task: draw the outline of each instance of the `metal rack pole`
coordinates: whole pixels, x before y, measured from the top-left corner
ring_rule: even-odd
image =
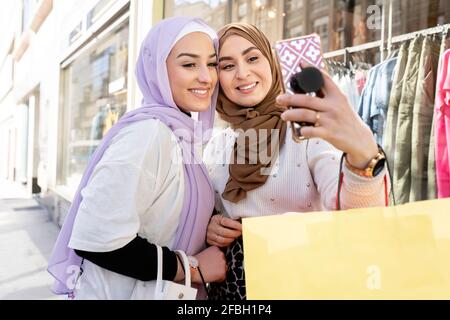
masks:
[[[447,32],[450,30],[450,23],[448,24],[442,25],[435,27],[397,36],[393,37],[389,35],[388,42],[388,47],[389,53],[392,49],[392,44],[406,41],[414,38],[419,35],[429,35]],[[371,42],[360,45],[355,46],[337,50],[332,52],[324,53],[324,58],[327,59],[331,58],[345,55],[347,51],[347,53],[353,53],[379,47],[382,49],[382,40]]]
[[[381,39],[382,41],[380,49],[380,57],[381,61],[383,61],[386,54],[386,45],[387,41],[386,36],[387,38],[386,28],[387,30],[386,23],[387,19],[386,19],[389,0],[383,0],[382,10],[382,14],[381,33]]]
[[[386,56],[390,56],[393,44],[406,41],[414,38],[418,35],[428,35],[447,32],[450,30],[450,23],[410,33],[392,37],[393,21],[393,0],[383,0],[383,18],[381,34],[381,40],[371,42],[330,52],[324,53],[324,58],[327,59],[345,55],[374,48],[379,47],[381,54],[381,59],[383,62],[385,55],[385,49],[389,54]]]
[[[389,11],[388,22],[388,37],[387,42],[388,52],[388,56],[392,55],[391,54],[392,48],[392,38],[393,20],[393,2],[392,0],[388,0],[388,4],[389,8],[388,13]]]
[[[435,27],[414,32],[402,35],[396,36],[392,38],[392,44],[406,41],[414,38],[419,35],[430,35],[448,31],[450,28],[450,23],[448,24],[442,25]]]
[[[326,53],[324,53],[324,58],[326,59],[344,55],[347,53],[345,52],[352,53],[353,53],[370,49],[382,46],[381,45],[381,40],[371,42],[360,45],[355,46],[342,49]]]

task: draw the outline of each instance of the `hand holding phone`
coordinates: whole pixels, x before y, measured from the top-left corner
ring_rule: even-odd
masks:
[[[304,94],[315,97],[323,97],[322,88],[324,85],[324,79],[321,72],[317,68],[313,67],[306,67],[299,72],[293,75],[290,80],[290,86],[294,93],[299,94]],[[314,123],[306,122],[292,122],[291,125],[294,135],[293,133],[294,140],[297,139],[301,140],[305,138],[301,134],[301,128],[305,126],[317,126],[319,118],[315,120],[318,120]]]

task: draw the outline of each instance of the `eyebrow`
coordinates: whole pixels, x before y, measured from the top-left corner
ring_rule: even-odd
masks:
[[[245,55],[249,52],[253,50],[259,50],[259,49],[253,46],[248,48],[243,51],[242,51],[241,55]],[[226,56],[225,57],[221,57],[219,60],[219,62],[226,60],[232,60],[232,57]]]
[[[180,53],[177,57],[177,59],[181,57],[186,56],[193,58],[200,58],[200,56],[195,54],[187,53]],[[213,58],[216,57],[216,54],[214,53],[210,55],[209,58]]]

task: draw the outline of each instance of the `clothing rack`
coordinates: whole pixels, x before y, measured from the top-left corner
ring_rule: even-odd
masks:
[[[404,42],[415,38],[418,36],[422,35],[424,36],[437,34],[442,33],[443,36],[447,36],[448,31],[450,28],[450,24],[446,24],[444,25],[443,25],[427,29],[402,35],[396,36],[391,39],[391,44],[399,43],[400,42]]]
[[[388,55],[390,55],[393,49],[394,45],[408,41],[422,35],[423,36],[435,35],[442,34],[442,38],[446,38],[450,29],[450,24],[446,24],[444,25],[438,25],[438,26],[406,34],[393,37],[388,45]]]
[[[397,36],[395,36],[388,40],[387,48],[389,57],[394,45],[403,42],[413,39],[420,35],[428,35],[441,34],[446,38],[450,29],[450,23],[442,25],[430,28]],[[360,45],[349,47],[326,53],[323,55],[325,60],[340,56],[344,56],[344,61],[348,62],[351,56],[351,53],[354,53],[371,49],[379,47],[380,51],[384,49],[382,45],[383,45],[383,41],[379,40],[377,41],[371,42]]]
[[[380,47],[382,42],[383,41],[379,40],[377,41],[371,42],[360,45],[355,46],[342,49],[326,53],[323,55],[325,59],[328,59],[344,55],[344,56],[353,53],[370,49],[378,47]]]

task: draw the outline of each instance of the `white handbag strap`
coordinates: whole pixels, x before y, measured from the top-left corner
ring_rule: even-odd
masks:
[[[160,297],[163,291],[162,287],[163,285],[162,277],[163,259],[162,248],[158,245],[156,245],[157,251],[157,276],[155,290],[155,297]],[[191,287],[191,277],[189,263],[188,259],[186,255],[183,251],[179,250],[174,251],[177,252],[181,257],[183,262],[183,266],[185,275],[185,285],[189,287]]]
[[[191,276],[189,263],[188,259],[186,255],[183,251],[179,250],[174,251],[176,252],[181,256],[183,263],[185,278],[185,285],[189,287],[191,287]]]
[[[155,290],[155,297],[157,293],[161,293],[162,291],[162,248],[158,245],[156,245],[157,251],[157,276]]]

